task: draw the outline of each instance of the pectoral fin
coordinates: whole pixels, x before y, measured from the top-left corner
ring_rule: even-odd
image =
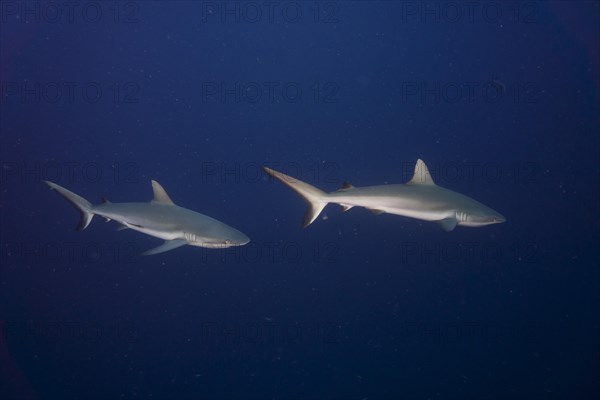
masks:
[[[144,256],[157,254],[169,251],[177,248],[187,244],[187,241],[184,239],[176,239],[174,240],[166,241],[161,245],[155,248],[146,251],[140,254]]]
[[[456,227],[457,223],[457,219],[454,217],[449,217],[444,219],[437,221],[441,228],[445,231],[451,231]]]

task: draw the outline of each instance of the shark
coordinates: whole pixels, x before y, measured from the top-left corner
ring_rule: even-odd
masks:
[[[345,182],[339,190],[327,193],[311,185],[265,166],[263,169],[267,174],[283,183],[300,195],[308,205],[307,210],[302,221],[302,227],[307,227],[314,221],[326,206],[331,203],[339,204],[344,212],[354,207],[364,207],[376,214],[387,213],[427,221],[436,222],[444,231],[452,231],[456,226],[477,227],[506,222],[506,218],[498,212],[467,196],[435,184],[426,165],[422,160],[418,158],[412,178],[406,184],[393,184],[373,186],[357,187]]]
[[[116,230],[131,229],[164,240],[163,244],[155,248],[145,251],[140,255],[152,255],[162,253],[186,245],[208,248],[219,249],[248,244],[250,240],[245,234],[229,226],[222,222],[208,216],[176,205],[171,199],[163,187],[157,181],[152,180],[153,199],[149,202],[111,203],[104,197],[101,204],[93,205],[82,197],[53,182],[45,181],[47,185],[74,206],[80,212],[80,218],[76,230],[80,231],[85,229],[90,223],[94,215],[102,216],[107,222],[112,220],[117,222],[120,227]]]

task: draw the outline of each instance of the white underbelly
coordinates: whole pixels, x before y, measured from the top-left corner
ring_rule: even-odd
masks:
[[[168,231],[158,231],[151,229],[134,225],[129,224],[125,222],[121,223],[133,230],[155,237],[165,240],[172,240],[181,238],[180,232]]]
[[[426,211],[410,209],[405,209],[390,208],[382,210],[387,213],[428,221],[438,221],[442,219],[447,218],[454,215],[454,212],[444,211]]]
[[[373,210],[378,210],[387,213],[427,221],[438,221],[450,217],[455,216],[455,210],[437,209],[430,207],[430,209],[423,209],[420,203],[410,200],[400,204],[397,200],[390,204],[391,202],[382,201],[378,201],[375,199],[362,199],[362,201],[356,201],[356,199],[348,197],[348,198],[336,199],[336,203],[341,204],[358,207],[362,207]]]

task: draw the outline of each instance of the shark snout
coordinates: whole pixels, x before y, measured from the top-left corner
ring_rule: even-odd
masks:
[[[224,239],[224,243],[227,247],[236,246],[241,246],[245,245],[250,242],[250,238],[246,235],[243,233],[232,228],[231,229],[228,233],[225,240]]]
[[[497,223],[502,223],[506,222],[507,218],[500,214],[498,214],[494,216],[494,222]]]
[[[232,241],[232,243],[231,244],[235,246],[240,246],[245,245],[250,242],[250,238],[241,232],[238,232],[238,233]]]

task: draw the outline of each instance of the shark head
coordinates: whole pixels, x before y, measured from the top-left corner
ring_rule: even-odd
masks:
[[[186,221],[180,224],[180,229],[175,236],[176,239],[193,246],[208,248],[221,249],[236,246],[241,246],[249,243],[250,239],[243,233],[222,222],[204,215],[184,209],[175,205],[166,192],[158,182],[152,181],[154,196],[152,202],[154,205],[162,207],[174,207],[180,219]]]
[[[212,227],[208,233],[205,228],[204,230],[197,232],[186,232],[183,235],[189,245],[200,247],[209,248],[220,249],[237,246],[242,246],[250,242],[250,239],[243,233],[235,229],[224,224],[219,224]]]
[[[226,231],[228,232],[224,232],[216,239],[211,240],[205,242],[201,244],[202,247],[211,248],[225,248],[245,245],[250,242],[250,239],[244,234],[232,228]]]
[[[502,223],[506,222],[506,218],[501,214],[494,210],[488,207],[484,206],[476,210],[470,210],[467,212],[458,213],[461,218],[459,218],[460,222],[460,225],[472,227],[479,227],[494,224]]]

